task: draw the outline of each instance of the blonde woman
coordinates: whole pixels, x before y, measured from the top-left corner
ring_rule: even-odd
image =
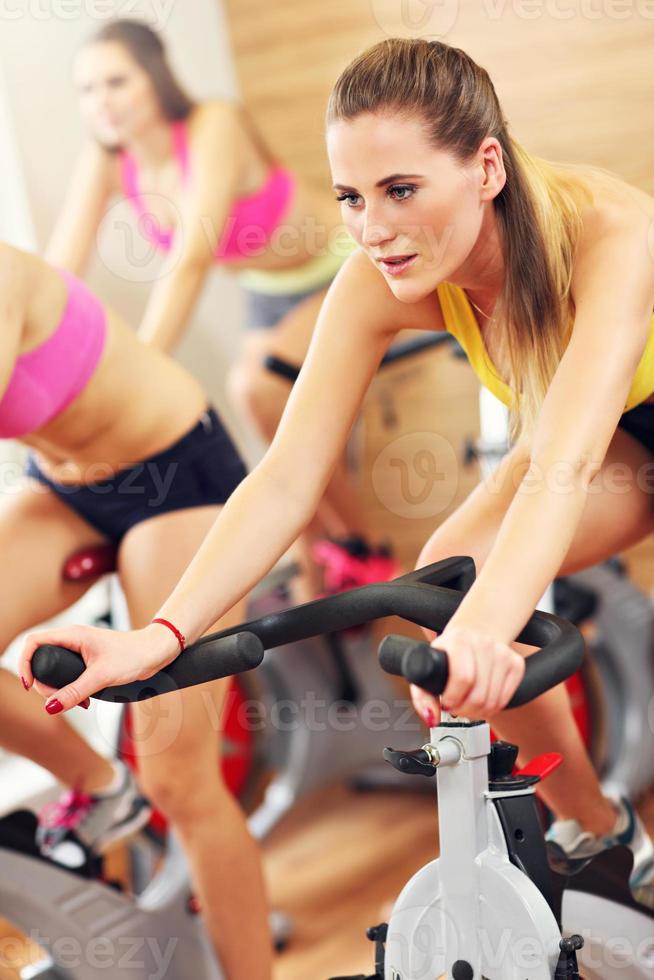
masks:
[[[566,692],[561,686],[524,708],[501,713],[523,676],[525,651],[513,643],[552,577],[598,562],[647,535],[654,527],[651,482],[654,445],[654,262],[651,254],[654,200],[606,172],[551,164],[533,157],[511,137],[489,75],[464,52],[437,41],[385,40],[360,56],[340,76],[330,97],[326,144],[344,221],[361,249],[338,274],[323,305],[309,354],[269,453],[233,495],[194,560],[159,612],[194,639],[264,575],[316,508],[366,390],[385,350],[402,326],[451,331],[459,337],[482,381],[511,406],[517,437],[509,456],[425,542],[420,565],[460,553],[473,556],[480,574],[447,628],[433,643],[450,655],[450,678],[442,700],[450,711],[473,718],[493,718],[494,728],[531,758],[546,749],[562,752],[566,762],[542,790],[558,820],[552,833],[571,855],[585,856],[620,840],[635,852],[632,888],[640,900],[652,901],[653,846],[628,801],[605,799],[574,724]],[[106,684],[128,679],[126,664],[138,663],[144,673],[159,669],[178,652],[170,638],[144,630],[113,636],[85,628],[32,636],[25,648],[22,665],[31,684],[30,658],[38,642],[57,641],[80,651],[88,666],[75,688],[56,693],[67,708]],[[417,689],[413,701],[429,725],[437,723],[440,704]]]

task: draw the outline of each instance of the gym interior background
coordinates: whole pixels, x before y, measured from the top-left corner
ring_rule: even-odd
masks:
[[[139,16],[162,29],[176,69],[194,96],[241,95],[276,153],[309,180],[330,186],[323,140],[323,116],[329,90],[340,69],[362,48],[385,36],[436,36],[464,48],[491,72],[513,133],[532,151],[548,158],[592,163],[609,169],[654,194],[654,72],[654,3],[643,0],[391,0],[191,0],[113,1],[114,14]],[[355,795],[340,786],[303,804],[264,846],[273,904],[296,916],[297,937],[277,965],[277,980],[295,980],[368,970],[371,954],[363,932],[410,874],[433,853],[436,840],[431,797],[385,794]],[[374,383],[355,436],[358,486],[376,524],[408,564],[428,534],[472,488],[479,474],[463,464],[463,441],[478,434],[478,386],[466,364],[441,350],[392,369]],[[105,18],[112,3],[80,0],[78,5],[25,1],[0,7],[0,146],[4,175],[0,187],[0,237],[29,248],[43,248],[82,136],[69,71],[76,45]],[[220,270],[212,275],[179,356],[198,374],[224,413],[229,412],[222,393],[223,369],[238,343],[242,308],[237,286]],[[108,235],[101,237],[89,282],[133,323],[137,322],[157,260],[142,264],[139,276],[125,268]],[[417,438],[427,433],[446,448],[444,466],[424,506],[420,474],[411,470]],[[654,586],[654,551],[647,541],[628,554],[631,573],[645,589]],[[410,478],[408,496],[399,485],[399,467],[388,467],[389,455],[404,458]],[[110,215],[111,222],[131,222],[131,214],[120,204]],[[240,432],[240,440],[251,460],[260,450]],[[654,829],[654,803],[643,809]],[[9,459],[13,447],[2,445],[2,459]],[[220,331],[216,330],[214,309],[221,309]]]

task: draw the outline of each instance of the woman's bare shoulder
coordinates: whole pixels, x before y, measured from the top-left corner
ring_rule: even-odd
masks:
[[[190,132],[207,130],[217,126],[221,126],[228,122],[237,122],[239,115],[239,106],[237,102],[226,99],[213,98],[194,104],[187,118]]]
[[[446,329],[436,289],[427,295],[411,302],[401,301],[393,294],[382,273],[361,249],[357,249],[346,260],[329,292],[338,298],[338,303],[347,306],[358,319],[364,318],[382,332],[394,333],[404,329],[432,331]]]
[[[570,288],[575,304],[586,291],[592,291],[606,283],[606,277],[614,274],[620,278],[632,276],[632,287],[635,282],[650,283],[653,279],[652,260],[654,256],[654,198],[618,177],[604,171],[594,171],[585,182],[589,193],[580,212],[580,227],[575,249]]]
[[[583,227],[593,231],[603,227],[609,228],[620,222],[627,223],[654,219],[654,197],[643,190],[628,182],[617,175],[599,168],[578,168],[575,172],[575,179],[585,187],[588,192],[580,209]]]

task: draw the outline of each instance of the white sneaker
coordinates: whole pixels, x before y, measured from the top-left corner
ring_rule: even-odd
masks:
[[[575,819],[554,822],[546,833],[546,840],[556,843],[564,850],[567,856],[573,859],[583,859],[592,857],[605,850],[618,845],[627,846],[634,854],[634,864],[629,883],[635,901],[654,909],[654,845],[642,822],[628,800],[623,797],[611,800],[618,814],[615,825],[611,834],[598,837],[590,832],[585,831]]]

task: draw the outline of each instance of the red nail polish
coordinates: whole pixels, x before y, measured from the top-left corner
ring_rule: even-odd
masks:
[[[20,677],[20,678],[22,685],[26,691],[29,691],[29,686],[27,682],[23,676]]]
[[[63,706],[59,700],[55,698],[47,702],[45,706],[46,711],[51,715],[53,715],[63,711]]]
[[[90,698],[86,698],[84,701],[80,702],[80,707],[86,709],[87,711],[90,707]]]
[[[423,717],[426,723],[430,727],[434,727],[436,724],[436,717],[434,711],[430,708],[425,710]]]

